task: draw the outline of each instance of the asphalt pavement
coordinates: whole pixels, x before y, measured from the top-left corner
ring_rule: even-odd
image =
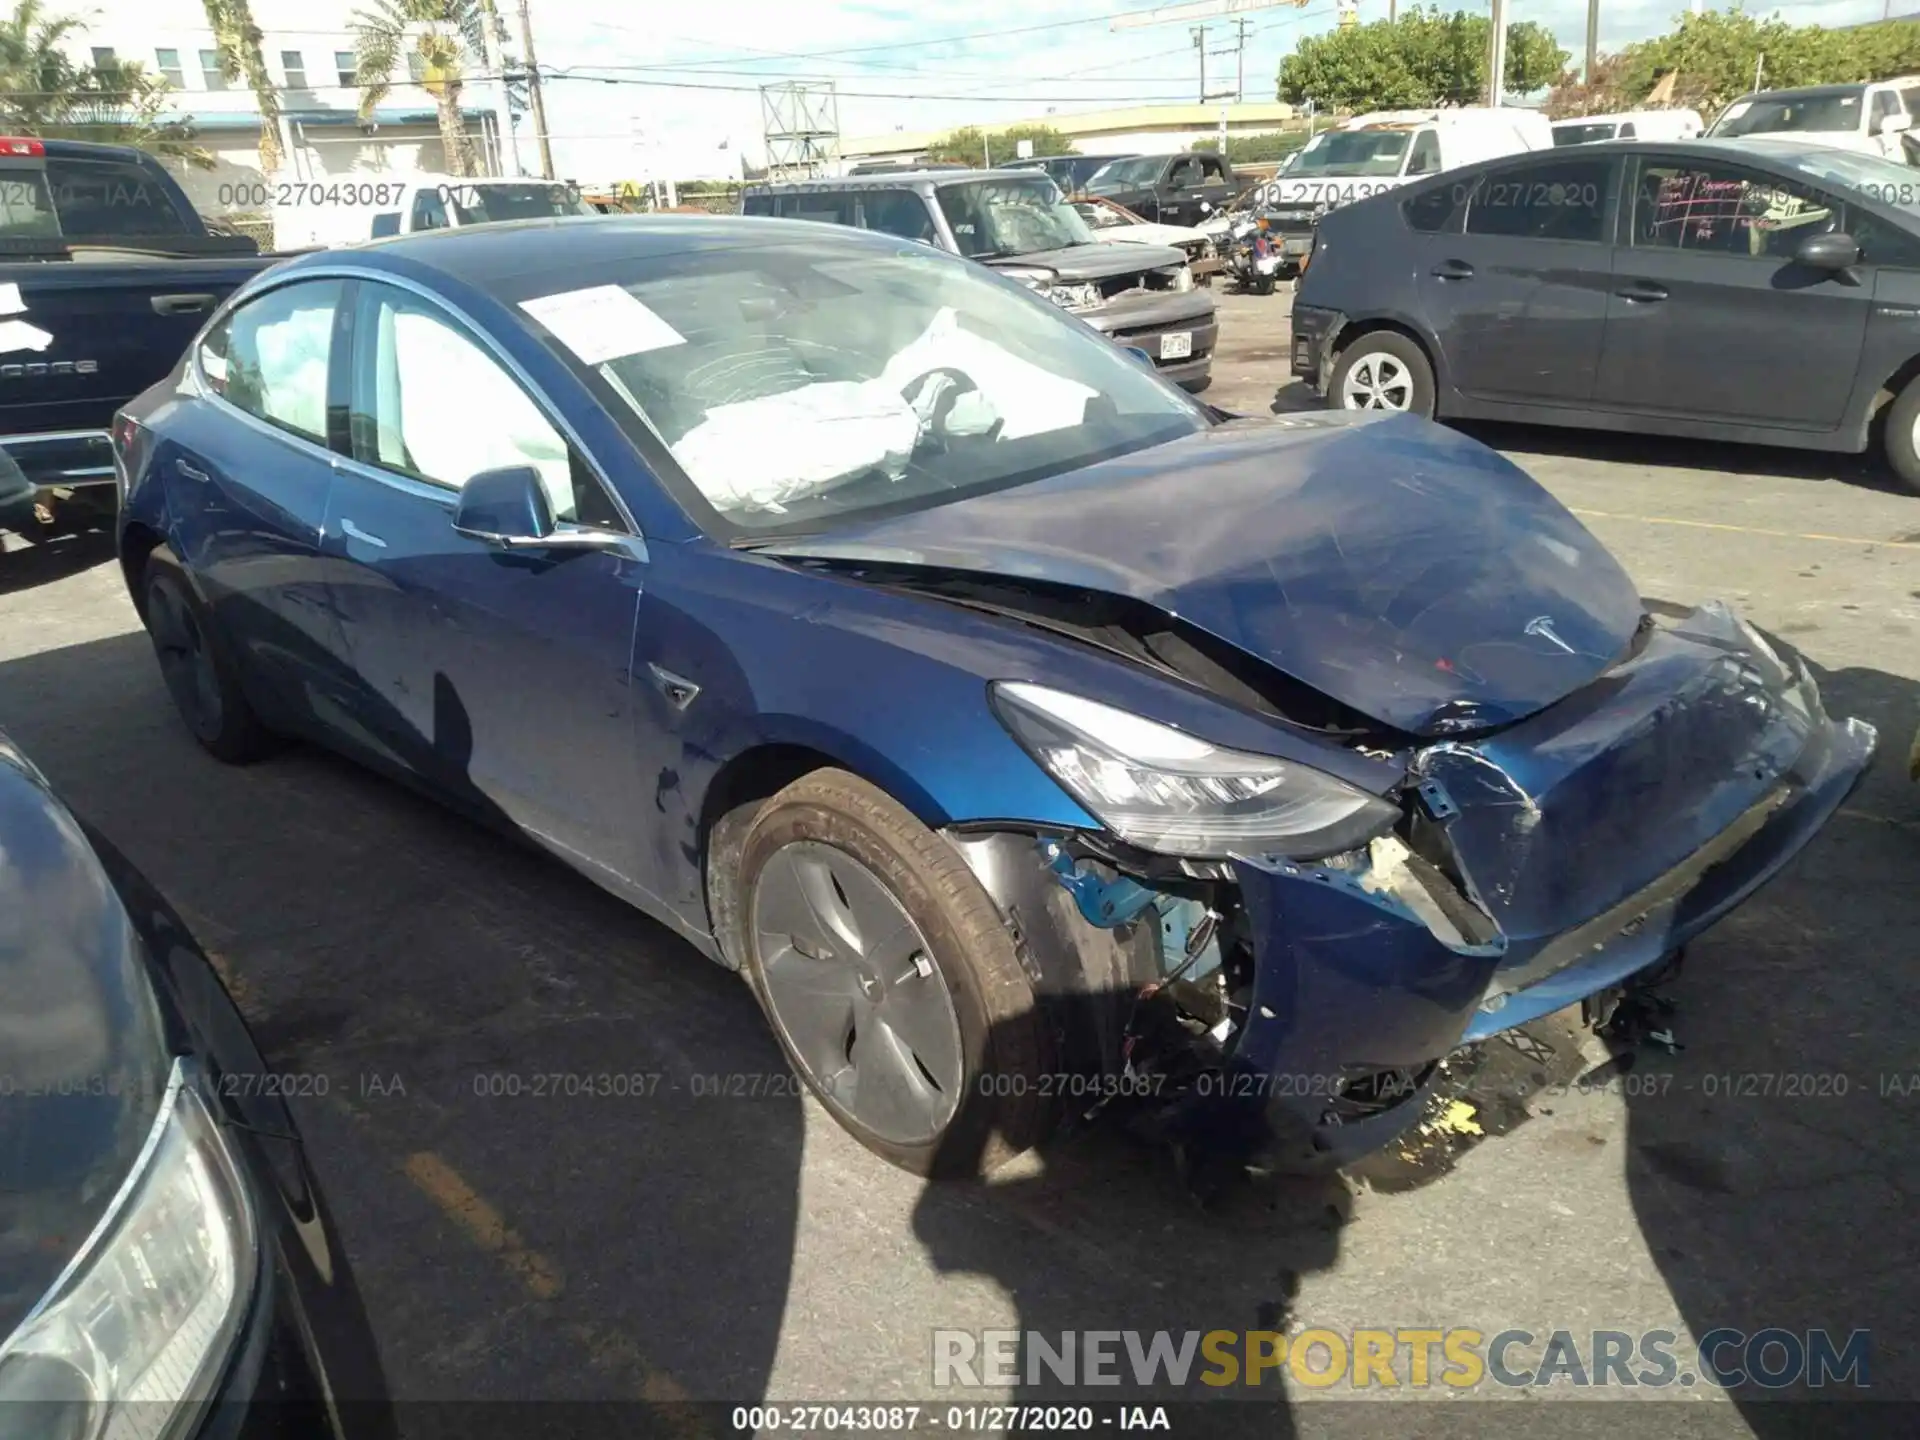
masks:
[[[1324,1181],[1252,1181],[1200,1210],[1165,1154],[1101,1129],[978,1188],[930,1187],[873,1159],[798,1095],[744,987],[665,931],[550,861],[339,761],[305,749],[237,770],[202,755],[175,718],[107,547],[89,536],[0,556],[0,724],[177,905],[218,960],[274,1065],[310,1079],[295,1103],[360,1279],[396,1393],[407,1399],[605,1398],[664,1413],[678,1400],[934,1401],[934,1330],[1440,1329],[1706,1334],[1716,1329],[1872,1332],[1871,1396],[1920,1400],[1920,1042],[1920,789],[1904,776],[1907,743],[1920,723],[1920,505],[1862,461],[1683,442],[1488,427],[1474,432],[1530,469],[1615,550],[1652,601],[1677,608],[1719,595],[1801,648],[1818,670],[1830,708],[1879,725],[1883,751],[1860,791],[1789,871],[1694,947],[1669,993],[1675,1050],[1642,1046],[1631,1068],[1577,1083],[1608,1057],[1561,1016],[1490,1052],[1452,1111],[1362,1171]],[[1836,1415],[1730,1401],[1709,1385],[1611,1389],[1591,1407],[1574,1386],[1485,1386],[1469,1397],[1366,1389],[1365,1433],[1639,1434],[1833,1433]],[[1223,334],[1210,401],[1251,412],[1309,404],[1290,382],[1285,296],[1222,296]],[[1349,1427],[1353,1391],[1288,1381],[1255,1401],[1267,1434]],[[1845,1418],[1912,1434],[1914,1411],[1855,1408]]]

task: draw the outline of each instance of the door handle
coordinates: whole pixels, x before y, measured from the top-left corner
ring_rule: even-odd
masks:
[[[213,293],[178,293],[152,296],[150,303],[155,313],[164,316],[201,313],[211,309],[217,298]]]
[[[175,469],[182,476],[201,483],[210,483],[210,476],[205,472],[183,460],[176,460]]]
[[[378,548],[387,548],[387,541],[361,529],[349,519],[343,518],[340,523],[341,532],[346,536]]]
[[[1469,263],[1458,260],[1447,260],[1436,266],[1431,272],[1434,276],[1443,280],[1459,280],[1471,278],[1475,275],[1475,268]]]
[[[1666,287],[1651,282],[1637,281],[1613,292],[1619,297],[1634,303],[1655,303],[1669,299],[1669,292]]]

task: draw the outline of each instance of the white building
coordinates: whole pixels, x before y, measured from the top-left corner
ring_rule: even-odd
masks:
[[[282,166],[275,178],[278,182],[322,181],[350,174],[362,179],[448,169],[433,96],[402,74],[367,125],[359,123],[350,0],[252,0],[267,70],[280,92]],[[259,152],[261,117],[256,97],[244,79],[227,82],[221,74],[218,54],[201,0],[100,0],[86,16],[87,29],[70,39],[67,49],[81,64],[107,55],[139,63],[175,90],[173,111],[191,126],[199,144],[216,158],[211,171],[169,161],[198,209],[208,216],[268,212]],[[503,148],[497,121],[501,88],[482,79],[465,85],[461,110],[483,169],[494,174],[515,171],[511,141]],[[519,143],[528,170],[534,169],[535,142],[525,121]],[[470,68],[484,76],[485,61],[476,56]]]

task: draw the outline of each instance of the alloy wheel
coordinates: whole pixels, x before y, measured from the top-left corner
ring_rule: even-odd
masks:
[[[830,1104],[882,1140],[900,1145],[922,1144],[940,1135],[960,1104],[965,1077],[959,1025],[951,993],[922,933],[897,897],[871,869],[844,851],[816,841],[794,841],[769,857],[754,883],[750,906],[750,931],[770,1017],[808,1079]]]
[[[1342,386],[1341,399],[1343,408],[1406,411],[1411,408],[1414,392],[1413,378],[1406,365],[1393,355],[1383,352],[1374,352],[1363,355],[1348,371]]]

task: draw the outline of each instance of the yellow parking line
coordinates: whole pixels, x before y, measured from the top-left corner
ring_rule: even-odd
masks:
[[[1815,532],[1797,532],[1681,518],[1625,514],[1569,506],[1572,513],[1585,517],[1635,521],[1642,523],[1671,525],[1747,534],[1868,546],[1920,550],[1920,542],[1834,535]]]
[[[549,1301],[560,1294],[565,1285],[556,1266],[537,1252],[529,1249],[495,1209],[479,1196],[452,1167],[432,1152],[417,1152],[409,1156],[402,1167],[408,1178],[482,1249],[496,1255],[535,1298]]]

